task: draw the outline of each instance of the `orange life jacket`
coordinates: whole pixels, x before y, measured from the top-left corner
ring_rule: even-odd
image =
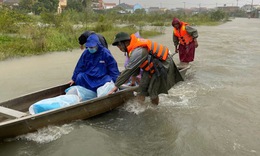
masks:
[[[189,43],[193,41],[193,37],[187,33],[186,29],[186,25],[188,25],[188,23],[182,22],[181,21],[181,25],[180,30],[177,30],[175,27],[173,28],[174,34],[177,38],[178,37],[180,44],[184,45],[188,45]]]
[[[133,34],[129,37],[131,37],[131,41],[129,46],[127,47],[127,51],[129,58],[130,56],[132,51],[138,47],[142,47],[147,48],[149,53],[156,58],[157,58],[160,60],[165,61],[168,57],[169,53],[169,49],[166,47],[160,44],[151,41],[146,39],[138,38]],[[147,59],[147,60],[143,62],[140,66],[143,70],[148,71],[151,73],[149,74],[153,74],[155,71],[153,62]]]

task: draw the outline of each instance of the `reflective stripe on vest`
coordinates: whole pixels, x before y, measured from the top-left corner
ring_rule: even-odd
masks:
[[[151,54],[155,57],[161,60],[165,61],[167,58],[169,53],[169,49],[166,47],[160,44],[158,47],[158,44],[156,42],[152,42],[151,45],[151,49],[153,50],[150,50],[150,54]]]
[[[140,68],[144,69],[145,71],[149,71],[150,73],[154,73],[155,69],[154,71],[154,67],[153,62],[151,62],[149,63],[147,59],[145,62],[140,65]]]
[[[131,36],[131,39],[130,44],[127,48],[128,52],[128,56],[130,57],[131,53],[134,49],[138,47],[142,47],[147,48],[149,53],[154,57],[163,61],[165,61],[168,57],[169,53],[169,49],[166,47],[162,45],[155,42],[149,41],[151,40],[137,38],[133,33]],[[150,74],[153,74],[155,71],[153,62],[150,62],[147,60],[143,62],[139,67],[146,71],[150,72]]]

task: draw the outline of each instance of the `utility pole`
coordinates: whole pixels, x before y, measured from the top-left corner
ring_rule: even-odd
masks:
[[[183,10],[184,16],[186,12],[185,11],[185,2],[182,3],[184,4]]]
[[[253,0],[252,0],[251,7],[251,17],[253,17]]]
[[[237,7],[238,5],[238,0],[237,1]]]

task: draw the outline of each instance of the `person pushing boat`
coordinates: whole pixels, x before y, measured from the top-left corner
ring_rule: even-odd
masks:
[[[115,87],[108,93],[111,94],[117,90],[120,86],[128,80],[130,76],[134,77],[138,75],[141,68],[143,71],[141,81],[139,85],[139,89],[137,97],[141,103],[144,101],[146,96],[149,96],[153,104],[158,105],[159,103],[159,94],[163,93],[168,94],[168,90],[174,85],[178,82],[183,80],[173,60],[169,55],[169,49],[162,45],[147,39],[139,38],[134,34],[130,35],[124,32],[119,32],[121,33],[116,34],[114,40],[112,44],[113,46],[117,46],[122,52],[126,53],[129,58],[129,61],[125,68],[121,73],[117,79],[115,83]]]

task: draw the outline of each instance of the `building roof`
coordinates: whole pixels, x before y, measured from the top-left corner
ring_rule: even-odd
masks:
[[[129,5],[125,3],[120,3],[118,6],[125,9],[133,9],[133,5]]]
[[[104,5],[109,6],[116,6],[116,3],[104,3]]]

